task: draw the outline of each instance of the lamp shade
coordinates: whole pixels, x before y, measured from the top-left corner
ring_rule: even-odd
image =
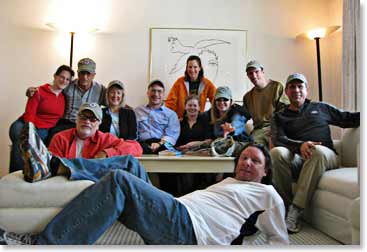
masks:
[[[67,32],[72,32],[77,33],[88,32],[93,33],[99,31],[99,29],[95,27],[81,26],[76,26],[60,25],[53,23],[49,22],[51,23],[46,23],[46,26],[53,30],[57,30]]]
[[[322,27],[316,28],[300,34],[295,37],[298,38],[306,38],[312,40],[316,38],[323,38],[334,32],[338,30],[341,26],[330,26],[328,27]]]

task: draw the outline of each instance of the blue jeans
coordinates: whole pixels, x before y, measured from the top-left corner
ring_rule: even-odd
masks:
[[[46,227],[36,238],[36,244],[67,244],[71,245],[86,244],[93,244],[117,219],[127,227],[140,234],[146,244],[197,244],[196,239],[190,217],[185,207],[171,195],[158,189],[146,181],[148,177],[141,165],[135,166],[133,160],[129,168],[122,165],[116,166],[93,185],[87,188],[69,203]],[[92,160],[80,159],[68,160],[68,165],[75,166],[71,168],[73,179],[91,175],[84,171],[90,168],[90,161],[94,161],[92,170],[96,172],[101,164],[102,170],[109,166],[103,163],[117,164],[116,160],[123,161],[119,164],[127,164],[123,159],[135,159],[129,156],[113,158]],[[81,163],[86,167],[78,167]],[[92,176],[96,179],[100,175]]]
[[[23,162],[22,155],[20,147],[20,141],[21,133],[25,123],[23,119],[19,118],[11,124],[9,131],[9,136],[12,142],[11,150],[10,154],[9,173],[19,170],[23,170],[24,163]],[[37,132],[43,141],[47,138],[49,129],[38,129]]]

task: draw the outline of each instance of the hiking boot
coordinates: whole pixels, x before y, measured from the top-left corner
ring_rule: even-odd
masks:
[[[18,234],[10,232],[6,232],[6,231],[0,228],[0,245],[33,245],[35,244],[35,240],[33,235],[29,234]]]
[[[304,210],[300,208],[292,204],[293,205],[290,205],[287,213],[286,220],[285,220],[288,232],[289,233],[297,233],[300,231],[301,227],[300,223],[299,222],[300,216],[302,215],[303,211]]]
[[[232,154],[234,150],[236,145],[235,142],[231,136],[229,136],[225,138],[218,138],[211,143],[211,151],[213,156],[226,156],[230,157]]]
[[[28,182],[36,182],[47,178],[51,176],[50,167],[50,163],[52,155],[48,150],[37,133],[35,126],[30,122],[25,123],[25,124],[21,134],[20,141],[20,146],[22,153],[22,157],[24,161],[24,165],[23,169],[24,179]]]

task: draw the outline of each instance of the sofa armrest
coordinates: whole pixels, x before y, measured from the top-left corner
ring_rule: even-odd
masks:
[[[335,149],[340,156],[342,151],[342,145],[341,147],[342,143],[341,140],[333,140],[333,144]]]
[[[360,199],[359,197],[355,199],[351,207],[350,219],[352,226],[352,244],[356,245],[360,245]]]

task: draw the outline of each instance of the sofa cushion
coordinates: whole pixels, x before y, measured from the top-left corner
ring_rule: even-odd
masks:
[[[71,200],[86,188],[93,184],[93,182],[88,180],[72,181],[63,176],[58,176],[34,183],[29,183],[24,181],[22,171],[17,171],[3,177],[0,181],[0,208],[19,208],[32,207],[36,208],[49,207],[61,207]]]
[[[360,193],[358,181],[358,168],[339,168],[331,170],[325,172],[321,178],[318,185],[318,189],[327,191],[342,195],[351,199],[355,199],[355,198],[359,197]]]

